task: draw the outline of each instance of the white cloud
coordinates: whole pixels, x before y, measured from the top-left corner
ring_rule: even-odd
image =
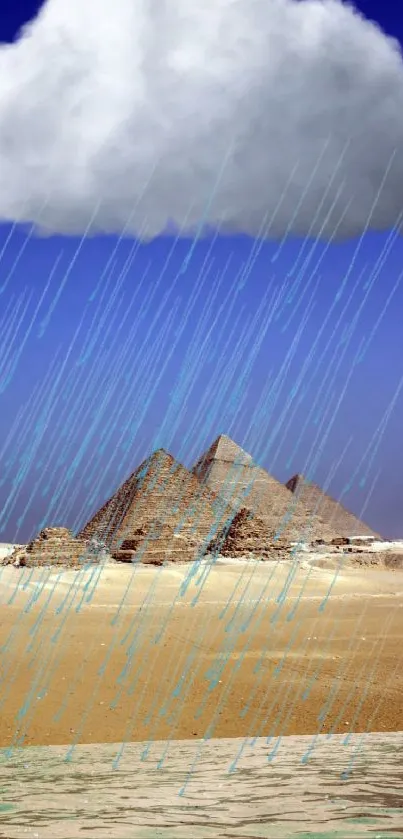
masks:
[[[16,45],[0,46],[0,218],[33,221],[46,231],[77,232],[84,230],[99,200],[96,229],[116,233],[128,223],[127,232],[154,237],[170,223],[195,228],[200,221],[255,235],[265,229],[278,208],[269,235],[300,234],[331,235],[345,210],[338,235],[354,235],[364,228],[392,154],[391,169],[369,223],[379,229],[394,225],[403,204],[403,64],[398,45],[352,9],[337,0],[50,0]]]

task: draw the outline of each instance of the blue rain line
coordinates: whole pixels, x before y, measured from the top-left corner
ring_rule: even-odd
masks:
[[[127,722],[124,735],[118,752],[113,762],[113,768],[117,769],[119,765],[120,761],[133,730],[136,724],[135,709],[133,709],[129,719]],[[133,694],[140,677],[147,664],[145,658],[143,657],[136,671],[136,675],[127,689],[127,694],[132,695]],[[114,700],[111,706],[116,706],[117,702]]]
[[[314,415],[319,397],[317,395],[305,417],[305,421],[302,425],[300,432],[292,449],[287,461],[287,468],[290,468],[295,458],[306,430]],[[300,376],[300,381],[304,380],[308,365],[307,361],[314,357],[314,352],[316,352],[323,329],[320,329],[317,335],[307,360],[304,364]],[[329,345],[334,333],[339,327],[342,318],[358,284],[359,279],[354,287],[336,326],[332,333],[327,346]],[[319,362],[314,369],[314,372],[309,381],[308,386],[312,383],[313,377],[317,373],[321,359],[319,359]],[[334,300],[324,320],[324,324],[327,325],[331,310],[334,305]],[[327,347],[321,356],[323,358]],[[331,369],[330,364],[328,369]],[[319,385],[319,390],[322,388]],[[333,377],[334,373],[332,369]]]
[[[317,159],[310,176],[307,181],[302,191],[299,199],[291,216],[279,246],[272,257],[271,261],[276,262],[281,254],[291,231],[298,216],[300,210],[311,188],[323,159],[331,140],[331,135],[329,135]]]
[[[93,639],[81,661],[80,666],[78,667],[74,677],[70,681],[66,687],[66,690],[63,698],[53,716],[53,721],[59,723],[68,707],[70,698],[74,699],[76,686],[80,684],[85,673],[86,666],[91,659],[100,642],[100,636],[94,633]],[[53,675],[53,671],[48,679],[49,683]]]
[[[373,450],[376,447],[379,440],[379,436],[383,436],[386,429],[386,425],[390,418],[391,415],[390,402],[385,412],[381,421],[378,425],[357,467],[354,469],[348,482],[342,491],[340,498],[344,497],[346,493],[350,490],[355,480],[364,466],[366,467],[367,459],[371,458]],[[395,406],[403,385],[403,377],[402,377],[392,399],[393,408]]]
[[[360,304],[357,309],[351,323],[347,337],[343,340],[344,346],[343,351],[339,354],[338,362],[334,370],[333,377],[334,379],[345,357],[347,350],[356,328],[361,314],[366,302],[372,287],[371,283],[366,293],[364,294]],[[354,364],[359,362],[360,358],[362,358],[362,347],[360,352],[356,354]],[[321,395],[321,391],[327,378],[326,375],[321,388],[316,398],[319,399]],[[324,396],[324,401],[327,401],[331,384],[329,384],[328,391]],[[329,365],[329,369],[332,369],[333,365]],[[375,273],[376,265],[374,271]]]
[[[21,735],[19,727],[16,730],[11,743],[6,752],[8,758],[12,757],[13,749],[17,747],[20,748],[24,743],[27,734],[26,729],[28,728],[29,714],[30,709],[32,718],[32,710],[31,706],[41,678],[42,673],[45,669],[46,665],[44,664],[39,669],[31,687],[23,704],[18,711],[16,715],[17,724],[23,725],[24,733]]]
[[[284,385],[286,376],[296,352],[309,320],[309,311],[305,315],[294,335],[287,352],[283,363],[273,385],[273,391],[270,397],[270,402],[267,406],[268,415],[270,419],[281,396],[281,390]],[[266,459],[281,428],[281,419],[271,425],[270,431],[266,435],[264,447],[258,451],[256,457],[261,462]],[[289,393],[286,401],[288,407],[298,392],[300,385],[297,379],[297,382]],[[300,380],[302,383],[302,374]]]
[[[132,248],[124,264],[113,283],[113,290],[110,294],[107,305],[103,307],[103,299],[109,288],[117,266],[117,261],[112,262],[107,279],[99,304],[100,314],[95,309],[92,325],[88,330],[89,338],[86,342],[77,363],[79,367],[86,364],[95,348],[100,359],[103,349],[109,336],[113,336],[117,328],[118,335],[123,327],[129,313],[133,307],[139,292],[151,266],[151,262],[149,262],[125,311],[122,318],[117,301],[118,296],[132,267],[140,247],[139,241]],[[141,321],[142,305],[137,312],[137,320]],[[122,348],[119,354],[123,354]]]
[[[87,433],[87,440],[86,445],[82,444],[79,455],[76,455],[73,467],[69,471],[69,479],[72,479],[74,471],[76,471],[79,464],[83,461],[86,450],[86,446],[96,430],[96,426],[101,424],[102,415],[96,415],[94,419],[93,423]],[[157,387],[166,367],[167,367],[174,350],[174,344],[167,355],[161,368],[157,382],[155,383],[155,387]],[[144,401],[142,413],[139,424],[143,418],[148,407],[151,397],[149,399]],[[176,310],[174,307],[170,316],[170,321],[174,319]],[[61,490],[60,490],[58,494],[59,495]]]
[[[325,725],[330,712],[336,700],[340,685],[345,677],[352,663],[350,659],[351,650],[356,642],[357,644],[357,634],[362,622],[364,616],[363,612],[358,619],[355,628],[355,632],[352,636],[344,657],[341,657],[339,667],[333,679],[333,685],[329,692],[327,699],[323,704],[320,710],[317,718],[319,725],[318,731],[316,736],[321,733]]]
[[[86,657],[81,665],[77,674],[73,681],[75,685],[79,678],[79,674],[81,673],[85,663],[94,650],[99,640],[98,636],[94,641]],[[59,660],[54,662],[54,667],[50,672],[48,678],[48,684],[52,679],[55,671],[59,665]],[[61,707],[65,707],[68,702],[68,697],[71,691],[71,684],[67,689]],[[69,610],[65,615],[71,615],[75,597],[74,597],[70,605]],[[59,659],[62,652],[62,642],[59,641]],[[63,639],[63,648],[65,648],[68,638]],[[59,635],[64,627],[65,620],[62,627],[59,630]],[[78,594],[79,590],[75,593]]]
[[[335,226],[331,236],[325,243],[321,243],[320,254],[314,267],[310,269],[310,278],[312,281],[318,276],[320,268],[337,236],[338,233],[352,202],[351,198],[345,206],[340,217]],[[294,291],[300,288],[302,281],[310,267],[310,264],[315,255],[315,251],[319,249],[318,239],[312,245],[311,249],[302,266],[298,273],[297,278],[287,300],[290,303],[295,295]],[[321,229],[324,230],[330,218],[342,192],[344,184],[344,181],[338,192]],[[294,306],[290,313],[285,326],[288,328],[293,318],[297,307]],[[305,294],[302,288],[301,297]],[[284,327],[281,332],[285,332]]]
[[[11,227],[4,243],[0,252],[0,267],[8,247],[15,232],[19,226],[20,223],[27,205],[27,199],[24,200],[23,210],[21,214],[19,219],[14,222]]]
[[[3,335],[1,358],[1,377],[0,381],[1,393],[5,392],[10,381],[10,370],[12,370],[15,357],[18,355],[18,349],[24,337],[26,326],[25,320],[33,297],[33,291],[29,292],[28,289],[24,289],[17,299],[12,315],[9,319],[7,326],[4,330]]]
[[[374,478],[372,482],[363,506],[360,511],[358,516],[360,520],[363,520],[368,506],[372,498],[375,487],[379,480],[381,473],[382,469],[379,469]]]
[[[353,332],[357,324],[359,316],[365,303],[370,289],[369,289],[367,293],[361,302],[360,306],[356,312],[355,317],[352,323],[349,339],[344,348],[341,358],[339,358],[339,363],[338,368],[343,360],[346,353],[348,344],[352,338]],[[361,280],[362,272],[360,273],[353,289],[350,299],[352,299],[356,287],[358,287]],[[341,314],[339,320],[339,324],[346,311],[349,301],[348,301]],[[328,370],[332,369],[333,365],[329,364],[328,366]],[[373,272],[375,274],[379,260]],[[316,398],[316,402],[319,397],[319,393]],[[333,376],[334,377],[336,373],[335,369]],[[328,373],[326,377],[328,379]]]
[[[269,745],[275,735],[275,731],[281,724],[281,719],[284,711],[287,712],[283,724],[284,728],[292,713],[293,708],[301,693],[301,688],[297,689],[293,679],[289,683],[284,682],[281,693],[273,684],[272,689],[274,692],[273,699],[269,707],[265,709],[265,717],[261,722],[257,732],[250,742],[252,748],[255,744],[257,739],[262,736],[264,729],[268,726],[270,718],[276,705],[280,702],[281,706],[276,718],[271,724],[271,728],[270,732],[266,737],[266,744]],[[272,761],[276,755],[283,735],[279,734],[277,742],[274,748],[267,756],[267,760]],[[267,699],[271,693],[268,690],[264,698]],[[264,701],[259,708],[261,714],[264,705]],[[294,694],[294,703],[289,702]],[[301,648],[301,657],[305,650]],[[305,648],[307,647],[307,642],[305,642]],[[258,713],[255,719],[257,722]]]
[[[81,599],[75,608],[75,612],[78,613],[82,610],[83,605],[91,603],[94,597],[103,572],[106,564],[104,560],[96,561],[91,564],[91,558],[88,563],[86,563],[85,567],[92,571],[89,578],[83,587]]]
[[[161,379],[165,370],[169,363],[175,347],[174,343],[169,352],[164,358],[164,362],[161,366],[158,376],[152,391],[148,398],[144,400],[141,411],[134,425],[132,420],[127,424],[127,432],[126,436],[128,448],[142,422]],[[174,309],[170,316],[170,323],[174,318],[176,309]]]
[[[354,644],[358,640],[357,635],[365,615],[368,607],[366,606],[358,617],[355,627],[354,634],[351,636],[349,644],[344,657],[340,656],[340,663],[336,674],[333,680],[333,686],[329,693],[327,700],[322,706],[321,710],[318,716],[318,721],[322,723],[335,700],[339,686],[349,668],[349,657]],[[333,628],[326,640],[326,645],[324,649],[329,648],[338,628],[338,624],[333,619]],[[344,618],[349,600],[346,597],[340,608],[340,626]],[[317,668],[312,677],[313,681],[317,682],[324,665],[323,660],[321,667]],[[304,693],[304,699],[308,697],[310,690]]]
[[[104,293],[109,292],[109,298],[98,318],[98,322],[93,332],[89,329],[87,339],[77,362],[77,366],[85,366],[94,350],[98,351],[100,357],[109,332],[111,333],[113,325],[113,318],[117,316],[117,302],[125,277],[122,269],[116,278],[117,262],[113,261],[108,272]],[[87,301],[88,307],[91,301]],[[108,289],[111,284],[112,290]],[[102,303],[102,297],[100,303]]]
[[[216,709],[216,715],[218,716],[223,703],[230,688],[235,673],[238,668],[236,663],[231,679],[226,683],[226,689],[221,701]],[[201,668],[201,664],[200,663],[191,676],[187,689],[186,693],[183,697],[182,704],[185,704],[186,700],[186,696],[190,691],[195,678],[197,673]],[[179,716],[180,710],[178,707],[176,717]],[[217,623],[216,636],[219,629],[219,627]],[[246,653],[246,647],[244,648],[243,655]],[[242,632],[242,624],[239,631]],[[211,639],[209,637],[209,643],[211,643]],[[200,635],[199,637],[199,643],[201,640]],[[162,766],[161,760],[159,766]],[[173,736],[171,733],[171,738]]]
[[[288,191],[294,179],[294,177],[299,167],[300,163],[299,160],[294,166],[290,173],[285,185],[279,198],[276,206],[273,212],[268,226],[264,235],[264,238],[269,238],[269,234],[273,231],[274,224],[277,216],[286,197]],[[265,214],[264,221],[267,219]]]
[[[297,702],[301,699],[306,701],[307,693],[306,688],[303,692],[303,685],[301,684],[294,696],[293,702],[290,702],[290,696],[293,687],[293,683],[291,683],[282,702],[282,706],[287,712],[283,721],[284,731],[289,722]],[[278,751],[282,739],[282,735],[280,735],[275,746],[268,756],[268,760],[273,760]],[[318,735],[315,735],[312,743],[302,759],[302,763],[306,763],[314,747]],[[312,635],[306,638],[303,650],[301,650],[301,656],[306,653],[308,646],[308,642],[312,637]],[[282,713],[280,709],[274,728],[280,721]],[[272,733],[267,739],[267,743],[270,743],[274,735],[274,729]],[[319,618],[316,618],[314,625],[313,632],[315,628],[319,623]],[[322,647],[322,668],[324,665],[324,651]],[[313,686],[311,679],[308,689],[308,694]],[[335,630],[336,624],[333,621]],[[326,644],[329,646],[329,639]],[[273,708],[275,703],[273,703]]]
[[[279,676],[288,658],[288,655],[292,648],[301,626],[301,619],[296,624],[288,642],[284,650],[283,656],[278,665],[274,668],[270,677],[271,681]],[[248,712],[253,699],[257,692],[259,686],[265,675],[263,667],[268,655],[267,649],[264,655],[260,657],[259,661],[255,667],[254,672],[259,674],[258,679],[256,679],[255,688],[250,695],[241,715],[244,718]],[[246,737],[239,752],[234,760],[231,764],[230,771],[234,771],[237,763],[246,746],[248,737]],[[255,715],[254,726],[257,722],[258,714]],[[274,684],[272,689],[276,690]]]
[[[25,288],[19,297],[12,316],[3,334],[3,347],[1,355],[1,367],[0,394],[5,392],[9,379],[9,370],[12,365],[13,359],[15,356],[15,346],[18,338],[18,346],[23,339],[19,332],[23,332],[24,319],[32,299],[32,290],[29,295]],[[25,303],[25,307],[20,315],[20,309]]]
[[[42,420],[37,423],[29,452],[25,457],[21,465],[13,482],[13,489],[9,494],[7,500],[4,505],[0,517],[0,527],[6,525],[8,520],[8,516],[11,512],[10,508],[14,505],[18,491],[21,487],[22,483],[29,471],[30,467],[34,461],[41,441],[46,430],[46,427],[53,413],[55,413],[57,406],[55,402],[52,403],[52,398],[62,378],[72,347],[71,345],[69,350],[58,369],[48,397],[41,411]],[[76,334],[77,335],[81,327],[82,322],[81,318]]]
[[[40,324],[39,323],[38,334],[39,338],[43,337],[50,322],[52,315],[63,292],[69,278],[81,252],[91,227],[98,213],[101,201],[98,201],[90,220],[70,262],[61,280],[56,293],[53,298],[47,314]]]
[[[95,308],[92,320],[88,330],[89,338],[85,343],[77,363],[80,367],[90,355],[89,348],[91,342],[91,351],[95,347],[100,355],[98,343],[91,341],[92,336],[96,333],[102,338],[102,335],[97,320],[99,316],[98,308]],[[122,316],[119,307],[116,306],[115,319],[120,326],[120,331],[123,327],[137,300],[138,295],[143,286],[143,283],[151,267],[151,260],[144,270],[141,278],[132,293],[130,302]],[[129,272],[133,267],[136,258],[140,249],[140,241],[136,241],[132,247],[118,277],[118,282],[123,284],[127,278]],[[99,304],[99,309],[103,304],[104,297],[109,289],[109,283],[113,275],[113,273],[108,273],[107,282],[102,292]],[[104,336],[113,330],[114,320],[113,317],[109,329],[105,331]],[[137,315],[140,321],[143,303],[141,304]],[[94,296],[90,295],[89,302],[92,302]]]
[[[32,636],[32,640],[31,644],[33,644],[34,640],[42,625],[48,611],[49,606],[52,599],[57,589],[57,586],[60,582],[62,578],[64,569],[62,569],[59,574],[55,575],[55,579],[53,585],[50,589],[47,597],[29,634]]]
[[[199,223],[197,228],[196,235],[192,237],[192,244],[183,262],[182,270],[184,274],[188,268],[197,244],[203,232],[204,227],[218,189],[220,185],[227,164],[233,150],[233,140],[231,141],[224,156],[222,164],[213,184],[209,197],[207,201]]]
[[[374,676],[379,663],[380,656],[384,648],[386,640],[386,634],[395,616],[393,610],[384,623],[384,635],[383,640],[377,639],[372,645],[369,660],[365,660],[363,665],[357,674],[353,684],[336,718],[331,727],[327,736],[330,738],[340,723],[344,715],[346,710],[349,706],[356,691],[360,691],[360,700],[356,707],[356,714],[357,718],[368,693],[369,687]],[[360,683],[367,675],[368,662],[374,663],[366,680],[366,685],[362,691],[359,687]]]
[[[2,698],[0,705],[3,705],[7,698],[10,692],[11,688],[15,681],[21,669],[22,665],[22,659],[20,661],[11,677],[9,677],[6,690]],[[36,652],[27,667],[32,667],[35,662],[35,660],[42,651],[41,645],[39,644]],[[28,653],[33,644],[27,644],[25,652]],[[44,668],[46,665],[46,659],[43,663]],[[10,667],[6,669],[9,671]]]
[[[192,777],[196,766],[201,756],[204,745],[211,738],[222,706],[229,692],[230,682],[224,689],[221,701],[217,706],[215,712],[204,737],[200,742],[200,746],[188,773],[186,777],[185,782],[179,793],[180,796],[183,796]]]
[[[41,406],[42,401],[45,395],[49,383],[53,377],[58,365],[59,359],[56,353],[54,360],[50,365],[48,372],[39,386],[33,398],[26,403],[22,409],[22,415],[25,419],[26,427],[19,428],[18,438],[14,441],[12,449],[12,455],[7,463],[7,467],[10,467],[16,463],[19,452],[23,451],[28,439],[32,433],[32,424],[34,423],[35,413]],[[3,456],[5,451],[4,447],[0,455]]]
[[[165,438],[170,428],[173,436],[176,430],[175,423],[176,417],[176,426],[180,424],[180,415],[177,410],[179,404],[185,409],[185,395],[190,383],[196,378],[197,371],[206,346],[215,330],[220,322],[220,315],[224,321],[223,328],[225,329],[227,321],[229,320],[236,301],[236,295],[232,295],[230,289],[225,302],[228,308],[224,306],[215,305],[217,295],[222,285],[218,284],[213,288],[213,293],[207,301],[205,316],[201,319],[198,327],[195,332],[194,338],[196,350],[188,352],[188,357],[184,359],[178,378],[172,393],[169,407],[160,429],[159,434],[160,440]],[[221,276],[222,281],[229,267],[232,256],[232,253],[227,261]],[[201,294],[204,288],[199,274],[199,280],[196,287]],[[209,274],[209,269],[204,269],[204,262],[199,273],[206,271],[206,278]],[[187,442],[190,434],[190,429],[185,441]]]
[[[336,295],[336,302],[340,299],[350,276],[354,268],[363,244],[365,237],[368,232],[375,211],[392,167],[393,161],[396,155],[396,148],[390,158],[380,185],[373,202],[362,232],[360,236],[348,269],[343,279],[339,290]]]
[[[0,392],[3,392],[5,387],[10,383],[13,377],[28,340],[33,331],[33,329],[36,319],[46,295],[62,255],[62,251],[56,259],[55,263],[51,271],[47,282],[43,290],[35,309],[29,324],[25,329],[23,338],[19,345],[18,350],[14,356],[10,371],[7,375],[5,382],[1,386]],[[31,298],[29,300],[30,303]]]
[[[185,678],[181,678],[177,686],[170,699],[166,700],[163,708],[165,716],[173,699],[182,694],[182,708],[184,706],[197,674],[201,671],[202,665],[201,661],[196,662],[196,665],[192,672],[190,668],[195,657],[200,648],[206,647],[207,640],[205,640],[208,629],[207,624],[204,624],[203,629],[199,634],[197,641],[193,641],[193,649],[187,657],[184,675],[189,676],[187,688],[183,691]],[[221,626],[217,621],[214,637],[209,636],[208,641],[210,646],[218,636]],[[181,707],[177,705],[172,722],[172,726],[174,723],[174,719],[180,715]],[[165,754],[173,737],[173,731],[171,731],[171,737],[166,747]],[[158,766],[161,768],[164,757]]]
[[[278,698],[278,692],[276,692],[276,687],[273,682],[273,672],[265,683],[265,689],[258,707],[255,711],[253,721],[251,726],[256,732],[249,745],[253,746],[262,733],[267,724],[271,712]],[[299,649],[301,660],[307,651],[309,646],[309,639],[313,636],[307,636],[304,642]],[[259,674],[254,695],[256,695],[259,686],[265,674],[262,666],[264,659],[262,658],[260,663]],[[274,698],[271,706],[265,712],[265,716],[263,717],[263,710],[267,702],[274,690]],[[251,700],[251,696],[248,703],[244,706],[243,715],[244,717],[249,711]],[[314,628],[317,624],[319,619],[317,617],[314,623]],[[268,654],[267,648],[265,650],[265,658]],[[260,717],[260,725],[257,724]],[[273,630],[277,631],[276,626]]]
[[[169,658],[166,659],[166,669],[172,676],[172,681],[177,685],[172,694],[174,697],[179,696],[182,687],[196,654],[203,650],[203,645],[193,641],[193,649],[186,658],[185,666],[183,663],[183,656],[178,655],[176,647],[173,643]],[[166,716],[169,704],[169,700],[164,701],[162,693],[164,687],[161,683],[149,708],[147,716],[144,721],[146,725],[150,724],[154,715],[159,707],[158,716],[161,717]],[[178,640],[183,642],[186,637],[192,637],[197,623],[197,613],[187,610],[188,623],[184,625],[182,637],[175,636],[170,632],[170,640]],[[152,733],[149,740],[153,739]]]
[[[172,725],[173,721],[174,713],[171,712],[170,718],[167,717],[170,703],[174,700],[176,701],[180,696],[182,689],[191,670],[192,666],[197,654],[200,654],[202,646],[193,642],[193,648],[186,659],[184,667],[181,659],[182,672],[178,679],[177,674],[180,669],[179,664],[176,669],[174,681],[176,681],[176,685],[172,692],[170,697],[160,708],[158,715],[159,719],[165,717]],[[150,733],[149,738],[141,754],[141,760],[143,761],[147,759],[152,744],[155,738],[154,733],[158,723],[157,715],[154,716],[154,725]],[[147,716],[144,721],[146,725],[150,725],[154,714],[157,708],[157,696],[148,711]],[[175,716],[179,716],[184,706],[183,700],[182,703],[177,703]],[[136,706],[139,707],[144,698],[145,687]],[[172,733],[167,742],[167,749],[172,739]],[[135,714],[131,716],[135,725]],[[196,622],[196,616],[193,621]]]
[[[29,601],[23,610],[24,613],[29,613],[36,604],[41,597],[49,580],[51,572],[51,569],[45,567],[40,575],[38,580],[33,583],[33,590]]]
[[[312,219],[311,225],[294,262],[288,273],[290,277],[294,276],[308,244],[312,239],[314,230],[333,184],[343,162],[351,143],[351,137],[346,143],[342,151],[324,192],[322,198]],[[343,179],[341,186],[337,192],[336,199],[332,202],[330,211],[327,214],[314,243],[313,248],[316,246],[316,241],[321,241],[323,233],[337,204],[340,195],[344,188],[345,180]]]
[[[321,282],[323,282],[323,276],[319,274],[317,276],[313,273],[311,273],[302,288],[301,294],[300,294],[296,303],[290,308],[288,316],[283,322],[281,328],[281,333],[285,334],[298,313],[303,304],[307,305],[306,300],[308,294],[311,290],[310,298],[307,299],[314,300]],[[298,289],[297,284],[302,282],[302,275],[299,274],[294,285],[295,294]],[[282,313],[279,311],[276,319],[279,319]]]
[[[335,406],[334,407],[330,401],[328,413],[331,407],[332,413],[331,419],[329,419],[327,423],[326,432],[323,436],[320,445],[318,442],[318,438],[321,431],[321,426],[319,427],[317,435],[312,445],[311,450],[308,456],[308,463],[311,458],[312,465],[313,463],[312,471],[314,471],[325,446],[327,442],[336,419],[354,372],[354,365],[352,365],[346,377],[344,386],[341,390]],[[316,448],[316,454],[314,458],[312,458],[312,453]],[[321,425],[322,425],[326,417],[325,413]],[[358,351],[359,353],[361,346],[361,342]]]
[[[193,661],[197,652],[202,645],[203,638],[206,630],[205,626],[203,633],[199,636],[198,643],[193,642],[193,649],[187,657],[187,662],[185,668],[186,673],[190,672],[190,668]],[[182,688],[184,680],[184,676],[182,672],[182,676],[179,680],[177,688],[172,692],[172,698],[178,696],[181,688]],[[140,697],[137,706],[140,704],[145,689],[144,687],[143,693]],[[169,699],[165,703],[165,708],[169,707]],[[131,692],[133,684],[128,691]],[[134,711],[133,714],[134,717]]]
[[[146,549],[149,542],[147,539],[143,544],[141,549],[137,553],[137,557],[136,562],[133,563],[133,571],[121,600],[119,606],[110,623],[113,626],[119,621],[122,610],[126,603],[127,598],[132,587],[141,556]],[[152,584],[148,597],[152,597],[158,581],[164,566],[160,566]]]
[[[29,572],[29,569],[23,568],[22,571],[22,575],[14,578],[14,589],[12,594],[7,601],[7,605],[12,605],[14,602],[19,590],[24,588],[23,580],[26,573]],[[1,570],[2,574],[6,573],[6,566],[2,566]],[[6,585],[11,587],[11,583],[6,582]],[[0,650],[4,648],[1,646]]]
[[[382,308],[372,328],[369,332],[360,357],[359,358],[359,362],[361,362],[367,353],[368,349],[374,338],[377,331],[394,296],[401,283],[403,276],[403,270],[399,275]]]
[[[361,733],[347,767],[343,772],[341,778],[346,781],[350,776],[352,771],[353,765],[359,753],[362,752],[363,745],[370,729],[373,721],[381,706],[384,704],[387,694],[386,688],[391,684],[393,685],[397,673],[401,672],[402,660],[398,659],[396,666],[386,681],[385,688],[373,711],[370,715],[367,721],[367,725],[365,731]],[[344,739],[344,745],[348,745],[350,741],[352,732],[349,732]]]
[[[369,456],[367,464],[365,466],[365,470],[360,480],[360,486],[362,489],[365,485],[370,471],[377,455],[384,435],[400,394],[403,386],[403,376],[400,381],[386,413],[383,418],[379,428],[379,433],[377,441],[372,450]]]
[[[81,723],[75,737],[72,745],[66,757],[66,760],[71,760],[74,749],[83,730],[85,722],[92,708],[94,703],[108,664],[112,650],[115,647],[118,640],[118,627],[116,627],[114,631],[113,636],[103,663],[99,669],[98,676],[94,689],[87,703],[86,708],[82,716]]]
[[[9,681],[8,688],[6,692],[7,696],[11,688],[11,684],[15,679],[20,671],[22,664],[22,660],[17,667],[15,671],[14,676]],[[42,646],[39,641],[36,652],[31,662],[31,667],[38,656],[43,654]],[[48,651],[47,659],[45,659],[43,664],[46,668],[48,660],[52,658],[52,650]],[[33,645],[33,640],[26,646],[26,652],[29,652]],[[61,647],[59,643],[58,653],[60,657]],[[57,666],[57,662],[55,660],[54,668]],[[52,641],[55,642],[55,636],[53,636]],[[60,634],[60,628],[56,635]],[[33,629],[35,630],[35,624]],[[36,632],[33,633],[35,636]],[[5,696],[3,700],[4,703]]]
[[[186,658],[185,665],[183,665],[183,658],[179,659],[175,672],[173,681],[176,681],[176,687],[169,697],[165,700],[158,713],[158,717],[167,717],[168,712],[173,699],[175,699],[181,694],[188,675],[192,676],[192,672],[191,667],[198,653],[200,656],[200,650],[206,649],[206,645],[199,638],[199,642],[193,641],[193,648]],[[169,720],[171,724],[171,732],[169,738],[166,740],[163,752],[158,763],[158,769],[162,768],[165,758],[170,746],[174,740],[175,728],[175,719],[177,720],[180,715],[181,711],[185,706],[185,699],[182,697],[182,704],[177,706],[171,713]],[[157,719],[155,718],[154,727],[150,734],[149,739],[142,754],[142,759],[146,759],[153,741],[155,728],[157,724]],[[194,623],[196,623],[196,614],[195,612]],[[178,675],[182,667],[181,676]]]
[[[22,294],[17,297],[16,302],[14,301],[14,297],[11,297],[8,304],[5,309],[1,321],[0,326],[1,344],[0,342],[1,358],[3,358],[5,353],[10,352],[10,337],[14,323],[23,300],[26,290]]]
[[[220,332],[227,336],[227,340],[221,352],[224,352],[231,339],[231,335],[238,334],[238,344],[240,348],[244,348],[245,344],[245,338],[246,332],[245,327],[241,326],[242,331],[240,337],[237,323],[232,322],[232,330],[227,331],[225,321],[231,322],[230,316],[231,314],[229,306],[224,306],[224,310],[223,315],[225,319],[224,323],[220,323]],[[203,402],[208,405],[209,399],[209,392],[213,394],[217,392],[217,386],[219,385],[221,390],[222,398],[224,397],[222,389],[221,372],[217,366],[214,378],[211,380],[210,387],[205,389]],[[198,351],[195,360],[194,372],[189,371],[189,380],[196,378],[197,367],[200,363],[200,352]],[[229,371],[227,368],[225,379],[226,385],[226,389],[229,390],[231,385]],[[186,438],[190,440],[190,435],[195,436],[190,427]],[[234,295],[232,295],[232,306],[235,304]],[[211,332],[214,332],[214,325],[213,323]],[[204,346],[206,341],[204,340],[201,345]],[[198,349],[199,351],[199,343],[197,340]],[[219,321],[218,314],[216,319]],[[237,319],[240,321],[240,315]],[[219,411],[219,405],[216,410]],[[211,362],[213,357],[211,356]]]
[[[76,732],[71,745],[66,754],[65,760],[69,763],[72,759],[73,755],[76,746],[82,733],[87,719],[95,702],[100,687],[102,682],[109,659],[108,660],[108,652],[106,657],[98,672],[98,674],[92,693],[86,705],[86,707],[82,715],[80,724]],[[116,645],[118,639],[117,635],[118,627],[116,627],[113,634],[111,642],[108,649],[110,651],[112,647]]]
[[[25,238],[22,244],[4,281],[0,286],[0,295],[6,290],[8,286],[10,281],[14,275],[15,271],[18,266],[25,251],[30,243],[35,229],[34,225],[32,225],[28,234]]]

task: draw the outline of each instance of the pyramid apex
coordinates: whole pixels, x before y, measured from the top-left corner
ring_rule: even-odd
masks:
[[[287,481],[285,485],[290,491],[294,493],[301,484],[306,482],[305,476],[301,473],[297,473]]]
[[[195,465],[194,470],[199,472],[201,468],[212,462],[217,461],[229,463],[234,463],[240,465],[253,465],[253,459],[251,455],[246,452],[232,439],[228,435],[220,434],[211,445],[200,457]]]

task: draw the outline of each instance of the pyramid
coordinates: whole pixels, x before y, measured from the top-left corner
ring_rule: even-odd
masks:
[[[326,493],[316,484],[305,479],[303,475],[296,474],[286,483],[286,487],[300,499],[306,508],[317,513],[320,517],[331,529],[337,537],[364,537],[382,538],[373,531],[368,525],[358,519],[341,504]]]
[[[159,449],[143,462],[139,467],[88,522],[79,534],[80,539],[89,540],[95,538],[107,547],[116,559],[126,561],[140,560],[147,563],[161,564],[166,559],[190,561],[198,555],[214,536],[218,528],[222,527],[228,511],[218,498],[199,483],[197,478],[163,449]]]
[[[281,558],[287,558],[289,554],[288,546],[284,545],[280,540],[275,542],[268,535],[267,523],[261,518],[246,508],[242,507],[228,524],[209,545],[209,552],[223,556],[234,557],[243,557],[251,555],[256,558]]]
[[[215,493],[219,494],[225,503],[232,506],[236,512],[242,508],[248,509],[264,520],[268,535],[272,540],[274,536],[291,541],[308,540],[315,538],[331,539],[335,534],[318,515],[311,516],[308,508],[285,486],[254,462],[252,456],[239,447],[235,442],[225,435],[220,435],[206,452],[199,458],[192,471],[206,488]]]

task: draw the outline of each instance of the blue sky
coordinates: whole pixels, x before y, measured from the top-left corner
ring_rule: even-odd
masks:
[[[129,237],[119,243],[118,235],[96,235],[81,242],[81,236],[54,234],[47,238],[29,234],[29,224],[0,226],[1,407],[0,414],[0,538],[4,541],[25,541],[46,523],[79,526],[155,446],[164,446],[189,466],[220,432],[229,434],[283,482],[297,471],[304,471],[385,535],[402,537],[403,461],[401,442],[403,399],[399,389],[403,375],[403,281],[403,242],[389,230],[330,244],[288,236],[279,241],[261,241],[248,235],[210,235],[202,240],[159,236],[148,244]],[[403,27],[397,6],[361,0],[357,7],[391,34],[403,38]],[[22,22],[35,14],[35,4],[7,4],[0,15],[1,40],[11,41]]]

